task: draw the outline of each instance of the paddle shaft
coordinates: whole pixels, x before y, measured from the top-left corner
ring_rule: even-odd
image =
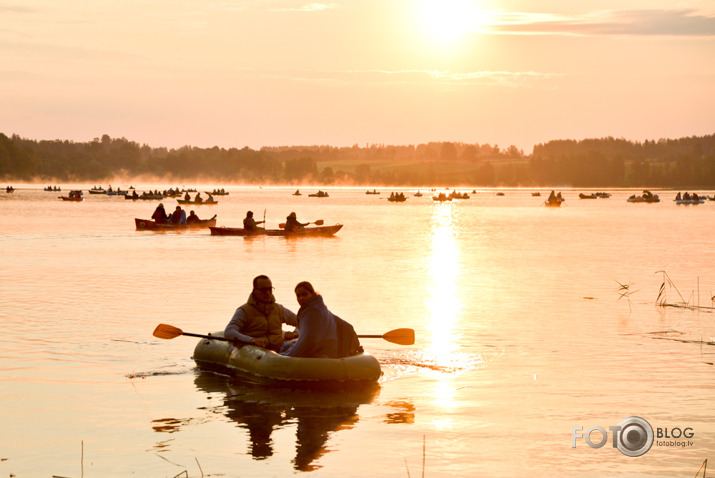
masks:
[[[217,340],[235,343],[236,342],[244,342],[243,340],[231,339],[220,336],[200,334],[185,332],[179,328],[166,324],[158,324],[152,335],[156,337],[164,339],[172,339],[182,335],[195,337],[213,340]],[[385,333],[381,335],[375,334],[356,335],[360,338],[381,338],[390,342],[402,345],[411,345],[415,343],[414,329],[400,328]]]
[[[209,335],[198,334],[194,333],[182,332],[181,336],[182,335],[195,337],[204,338],[212,340],[218,340],[232,342],[235,340],[224,337]],[[383,335],[377,334],[373,334],[369,335],[357,335],[358,338],[384,338]]]
[[[209,339],[213,340],[217,340],[229,342],[233,342],[235,340],[224,337],[209,335],[196,334],[194,333],[182,332],[181,336],[182,335],[196,337]]]
[[[319,226],[324,224],[324,220],[321,219],[307,223],[307,225],[314,224],[318,225]],[[286,223],[280,223],[278,227],[282,229],[286,227]]]

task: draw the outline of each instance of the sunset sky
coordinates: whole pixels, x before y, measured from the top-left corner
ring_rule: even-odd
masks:
[[[576,2],[507,0],[334,0],[330,1],[262,0],[0,0],[0,133],[35,139],[65,139],[82,142],[107,134],[152,146],[247,147],[326,144],[337,146],[380,144],[404,145],[436,141],[514,145],[530,154],[534,145],[554,139],[578,139],[611,136],[636,141],[715,133],[715,0],[581,0]]]

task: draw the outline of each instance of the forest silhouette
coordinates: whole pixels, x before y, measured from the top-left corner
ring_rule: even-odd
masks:
[[[502,149],[496,145],[440,142],[401,146],[371,144],[363,147],[305,146],[264,147],[258,150],[247,148],[201,148],[189,146],[173,149],[143,145],[124,138],[112,138],[106,135],[84,143],[65,140],[34,140],[0,134],[0,178],[6,181],[47,182],[104,182],[121,178],[143,179],[170,183],[196,181],[229,184],[291,185],[309,184],[328,185],[514,187],[649,187],[701,189],[715,189],[715,135],[635,142],[611,137],[580,140],[555,140],[536,145],[529,156],[514,146]]]

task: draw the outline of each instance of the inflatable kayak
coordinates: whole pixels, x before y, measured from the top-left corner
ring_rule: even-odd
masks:
[[[195,348],[193,358],[199,368],[236,377],[248,382],[265,385],[316,388],[360,388],[374,385],[382,374],[381,368],[376,358],[366,353],[340,359],[320,358],[300,358],[283,356],[272,351],[251,345],[242,345],[236,346],[224,339],[200,339]],[[223,338],[223,331],[211,335]]]

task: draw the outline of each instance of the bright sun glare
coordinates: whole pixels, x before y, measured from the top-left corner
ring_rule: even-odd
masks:
[[[434,39],[443,44],[449,45],[462,38],[476,26],[477,22],[477,11],[473,0],[422,0],[420,14],[422,23],[426,32]]]

